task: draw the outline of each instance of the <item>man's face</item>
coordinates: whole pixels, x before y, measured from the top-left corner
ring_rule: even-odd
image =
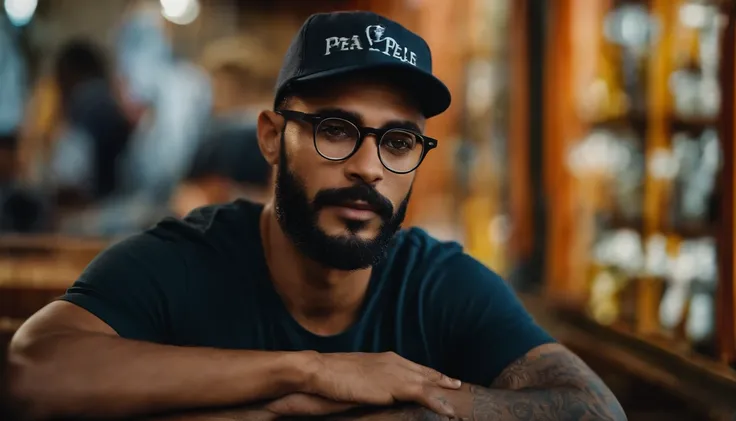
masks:
[[[275,199],[276,215],[282,228],[305,255],[327,266],[343,270],[356,270],[376,264],[383,256],[392,238],[404,219],[415,173],[396,174],[386,169],[379,159],[376,138],[372,135],[367,136],[357,152],[348,159],[341,161],[330,161],[319,155],[314,146],[312,123],[289,120],[279,140],[279,153]],[[424,120],[419,111],[413,107],[393,88],[380,84],[352,82],[337,86],[328,94],[306,99],[296,98],[289,102],[289,109],[306,113],[343,118],[363,127],[382,128],[397,127],[423,129]]]

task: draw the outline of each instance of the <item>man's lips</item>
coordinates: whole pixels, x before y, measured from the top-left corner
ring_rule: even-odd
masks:
[[[339,216],[348,219],[366,221],[374,218],[377,214],[376,208],[363,201],[356,201],[354,202],[348,202],[334,206]]]

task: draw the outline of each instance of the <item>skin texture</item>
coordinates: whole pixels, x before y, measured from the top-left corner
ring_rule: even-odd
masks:
[[[293,317],[308,330],[321,335],[332,335],[343,331],[354,321],[367,288],[371,272],[370,268],[349,271],[337,270],[305,257],[293,244],[276,219],[272,205],[267,205],[263,213],[262,226],[266,255],[273,282]],[[348,188],[360,183],[367,184],[391,203],[395,212],[410,192],[416,173],[396,174],[385,169],[379,160],[375,137],[369,136],[358,151],[347,161],[327,161],[316,152],[313,142],[313,127],[308,123],[289,121],[286,125],[283,117],[272,111],[263,111],[259,117],[258,134],[260,148],[267,162],[278,168],[282,154],[282,143],[290,171],[302,181],[307,198],[311,200],[322,190]],[[421,130],[426,122],[417,109],[396,87],[369,80],[347,80],[329,89],[322,89],[319,93],[291,99],[287,105],[290,110],[312,113],[325,109],[340,109],[360,117],[360,125],[379,128],[396,121],[411,122]],[[360,241],[369,241],[376,238],[382,225],[380,218],[376,217],[369,221],[357,232],[350,232],[336,209],[329,207],[318,212],[317,227],[328,236],[349,236]]]
[[[623,410],[609,389],[578,357],[559,344],[549,344],[534,349],[505,369],[493,383],[485,386],[465,384],[458,390],[444,390],[434,398],[451,408],[451,413],[458,418],[481,421],[528,420],[595,420],[618,421],[627,419]],[[301,272],[288,265],[271,264],[275,281],[290,310],[301,324],[316,333],[328,335],[343,331],[354,318],[352,311],[363,295],[369,270],[344,273],[308,264],[303,265],[321,282],[320,294],[309,291],[291,294],[310,280],[299,279]],[[346,186],[357,177],[369,182],[395,205],[406,195],[413,181],[413,174],[399,176],[384,170],[376,157],[376,151],[371,145],[358,153],[356,160],[338,164],[324,160],[314,153],[311,141],[311,126],[290,124],[285,133],[285,145],[292,169],[297,175],[309,172],[305,185],[311,198],[321,188]],[[262,406],[231,410],[209,415],[233,419],[269,419],[334,414],[326,418],[334,420],[441,420],[449,417],[415,405],[386,408],[369,408],[307,394],[292,394]],[[328,106],[346,109],[362,116],[364,125],[379,127],[386,121],[400,119],[413,120],[423,126],[421,117],[411,113],[412,107],[382,85],[352,83],[339,86],[339,96],[312,97],[290,101],[288,109],[309,112]],[[262,152],[273,165],[279,165],[279,116],[266,112],[261,115],[260,134]],[[332,235],[344,235],[344,227],[336,217],[326,211],[319,218],[320,228]],[[273,241],[289,250],[285,255],[298,260],[300,256],[277,236]],[[358,234],[368,239],[375,237],[378,225],[368,225],[365,231]],[[314,303],[327,303],[321,307]]]
[[[561,345],[545,345],[533,350],[505,370],[492,385],[459,385],[445,376],[392,354],[319,354],[312,352],[282,353],[174,347],[126,340],[117,336],[113,329],[86,311],[66,302],[55,302],[36,314],[19,330],[10,347],[11,394],[32,420],[55,415],[124,416],[173,410],[179,414],[156,418],[176,420],[271,420],[283,417],[319,415],[338,420],[431,420],[451,416],[480,420],[625,420],[625,415],[609,390],[586,365]],[[371,268],[349,271],[337,270],[305,257],[291,241],[276,217],[273,199],[265,206],[260,223],[264,248],[273,284],[295,320],[317,335],[332,335],[343,331],[354,322],[368,284]],[[289,170],[302,181],[306,199],[313,199],[321,190],[347,188],[361,182],[370,186],[397,209],[409,193],[416,173],[397,175],[385,169],[378,158],[375,140],[370,136],[348,161],[328,162],[314,151],[311,128],[308,123],[287,123],[275,112],[263,111],[258,122],[259,145],[266,160],[277,169],[286,155]],[[358,116],[360,125],[380,128],[398,121],[414,123],[421,131],[425,120],[399,89],[372,80],[347,80],[317,95],[294,98],[288,103],[290,109],[314,114],[325,107],[342,109]],[[318,212],[316,226],[328,236],[354,236],[354,241],[371,241],[379,234],[381,223],[378,217],[351,231],[336,209],[327,207]],[[251,404],[247,407],[185,414],[183,410]]]

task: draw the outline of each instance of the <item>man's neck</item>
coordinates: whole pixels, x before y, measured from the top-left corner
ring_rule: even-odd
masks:
[[[267,204],[264,209],[260,221],[263,245],[272,281],[286,307],[295,319],[306,329],[316,334],[325,336],[337,334],[347,329],[357,318],[370,281],[371,269],[352,271],[342,271],[328,268],[308,258],[299,252],[282,230],[276,219],[272,204]]]

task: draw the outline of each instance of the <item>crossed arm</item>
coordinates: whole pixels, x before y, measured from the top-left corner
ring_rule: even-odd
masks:
[[[612,393],[602,381],[581,359],[559,344],[548,344],[537,347],[507,367],[489,388],[466,384],[458,391],[447,390],[445,399],[455,408],[457,417],[464,420],[479,421],[578,421],[624,421],[628,418]],[[447,419],[426,409],[409,405],[392,408],[372,409],[360,408],[326,417],[331,421],[347,421],[351,420],[370,421],[376,420],[397,421],[438,421]],[[269,410],[267,406],[180,417],[166,418],[166,421],[237,420],[270,421],[279,417]],[[324,411],[330,411],[327,404]]]
[[[550,344],[537,347],[505,369],[489,388],[485,388],[471,385],[452,396],[453,392],[449,392],[451,400],[456,400],[460,416],[471,420],[518,421],[542,420],[546,421],[567,420],[594,420],[617,421],[626,420],[625,413],[612,393],[595,373],[578,357],[559,344]]]

